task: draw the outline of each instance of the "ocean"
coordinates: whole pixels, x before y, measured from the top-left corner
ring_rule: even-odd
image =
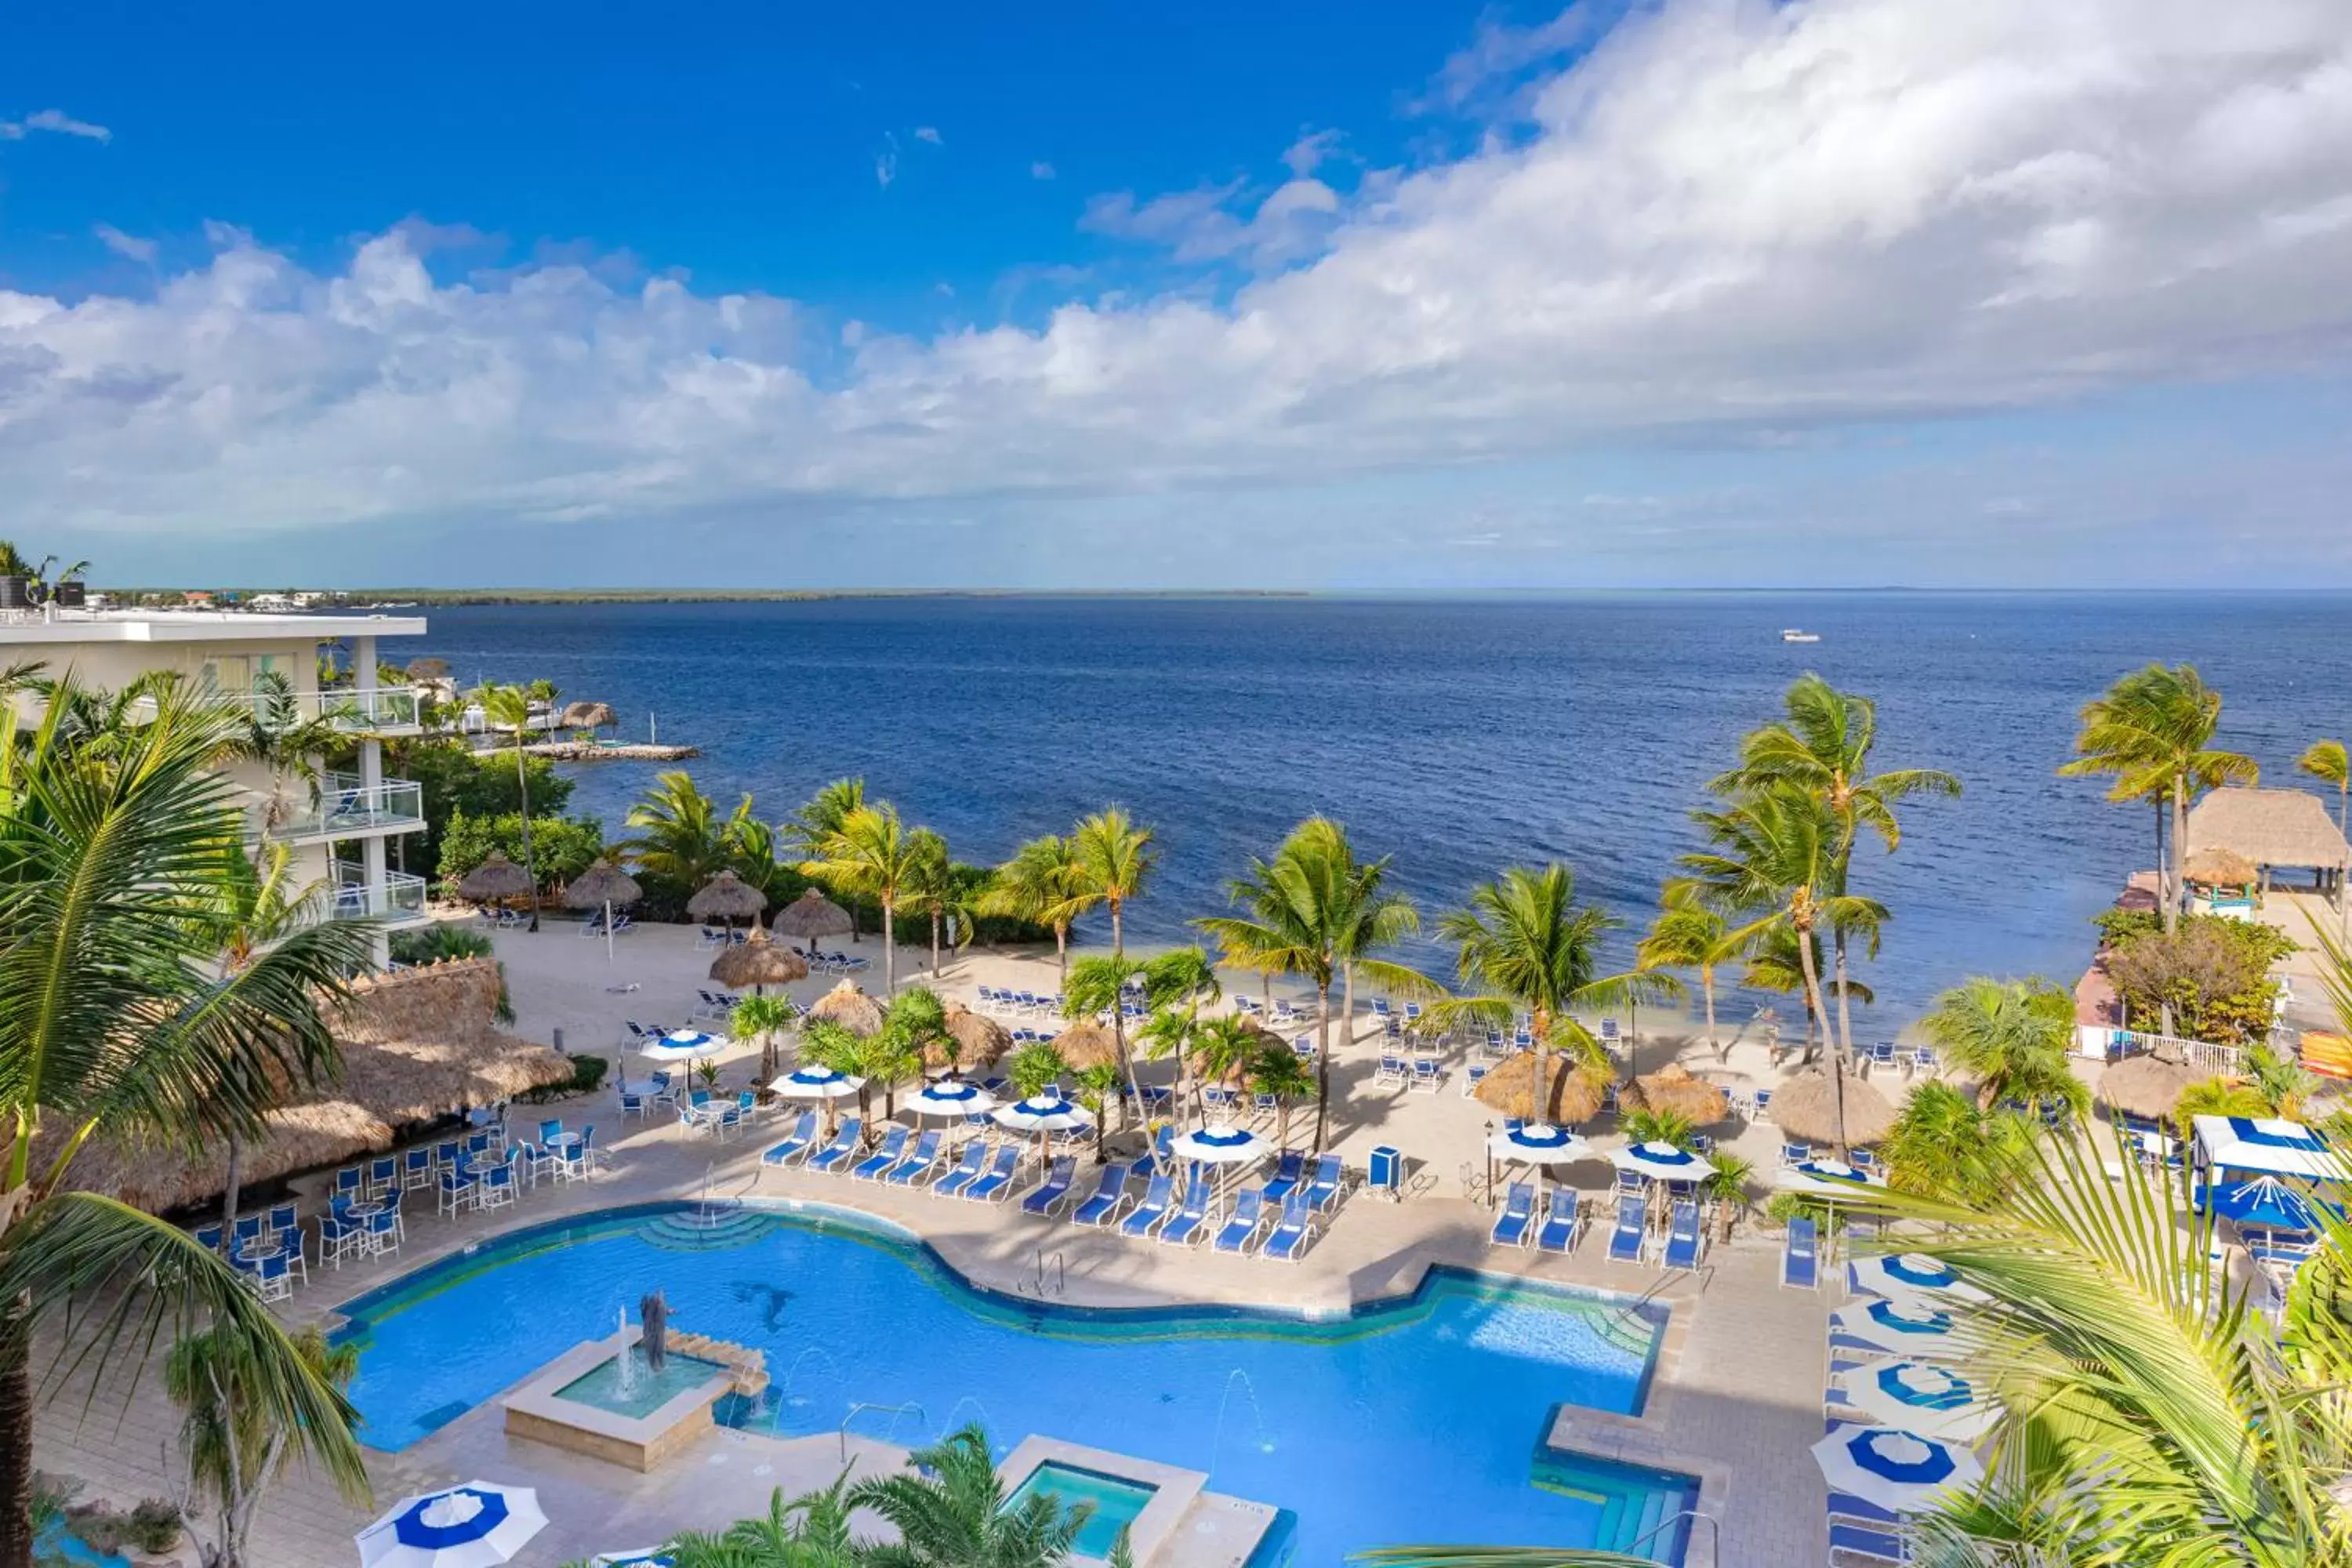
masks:
[[[1878,767],[1934,766],[1959,774],[1965,795],[1910,805],[1898,853],[1861,852],[1853,885],[1892,907],[1882,952],[1858,972],[1877,994],[1856,1030],[1890,1035],[1964,975],[2042,973],[2070,984],[2090,955],[2090,920],[2151,852],[2151,813],[2105,802],[2098,781],[2061,779],[2080,706],[2118,675],[2152,659],[2194,662],[2226,696],[2221,742],[2259,759],[2265,784],[2298,783],[2292,759],[2314,738],[2352,732],[2352,596],[1887,594],[1651,594],[1495,599],[941,597],[777,603],[435,608],[429,636],[401,653],[440,655],[460,682],[551,679],[565,697],[613,703],[625,735],[698,745],[688,771],[725,808],[748,791],[761,816],[781,819],[825,781],[853,773],[975,863],[1002,859],[1022,840],[1115,801],[1154,827],[1161,856],[1155,880],[1129,915],[1131,941],[1186,941],[1186,920],[1224,908],[1226,883],[1312,812],[1346,822],[1360,855],[1393,857],[1392,878],[1431,918],[1506,865],[1560,859],[1574,867],[1580,892],[1626,921],[1612,959],[1623,963],[1677,855],[1698,846],[1688,816],[1746,730],[1774,717],[1786,683],[1809,669],[1879,704]],[[578,768],[573,809],[599,816],[612,837],[656,767],[612,762]],[[1416,942],[1402,956],[1441,973],[1449,955]],[[1818,644],[1783,644],[1790,626],[1820,633]]]

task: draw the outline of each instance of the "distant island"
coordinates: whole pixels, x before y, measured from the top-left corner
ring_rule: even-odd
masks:
[[[1215,588],[1147,590],[1083,589],[1062,590],[921,588],[918,589],[598,588],[467,587],[464,588],[392,587],[362,589],[109,587],[99,595],[108,605],[149,607],[178,605],[264,610],[383,609],[467,605],[597,605],[812,602],[849,599],[1123,598],[1131,599],[1236,598],[1297,599],[1311,596],[1306,590]]]

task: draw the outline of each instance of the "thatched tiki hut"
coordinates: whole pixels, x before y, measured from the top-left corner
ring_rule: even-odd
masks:
[[[1074,1071],[1083,1071],[1095,1067],[1119,1064],[1118,1043],[1111,1031],[1090,1020],[1083,1020],[1064,1028],[1051,1042],[1056,1051]]]
[[[836,1024],[861,1037],[869,1037],[880,1032],[884,1020],[884,1010],[880,1003],[845,978],[809,1009],[809,1017]]]
[[[563,710],[558,721],[559,727],[567,730],[596,731],[617,726],[617,715],[609,704],[600,701],[573,701]]]
[[[749,987],[758,994],[766,986],[788,984],[808,977],[809,967],[799,954],[775,944],[763,929],[754,926],[744,942],[731,945],[711,963],[709,977],[732,991]]]
[[[1727,1120],[1730,1112],[1727,1097],[1720,1087],[1695,1077],[1678,1064],[1670,1064],[1659,1071],[1637,1079],[1628,1096],[1639,1106],[1660,1114],[1680,1116],[1696,1128],[1706,1128]]]
[[[1497,1111],[1527,1121],[1573,1126],[1590,1120],[1601,1110],[1607,1085],[1598,1071],[1554,1054],[1521,1050],[1494,1068],[1478,1085],[1475,1098]],[[1544,1080],[1538,1089],[1539,1054]]]
[[[818,938],[832,935],[849,934],[854,942],[856,936],[856,922],[849,912],[825,897],[821,890],[811,886],[799,898],[778,911],[770,927],[776,936],[803,942],[812,952]]]
[[[768,901],[764,892],[742,881],[730,868],[719,871],[690,897],[686,907],[690,917],[705,922],[720,920],[731,927],[737,919],[756,921]]]
[[[460,898],[478,904],[502,901],[529,895],[533,891],[532,879],[524,868],[516,865],[500,851],[494,849],[483,861],[458,881],[456,891]]]
[[[637,902],[643,892],[636,881],[607,859],[599,859],[567,887],[564,897],[567,907],[583,911],[601,909],[609,962],[613,955],[613,925],[614,907],[625,908]]]
[[[2352,869],[2352,847],[2321,799],[2300,789],[2234,786],[2211,790],[2189,812],[2183,845],[2186,865],[2212,851],[2226,851],[2256,868],[2255,886],[2266,891],[2273,872],[2281,869],[2311,869],[2320,889],[2344,901],[2347,869]]]
[[[954,1045],[951,1059],[948,1049],[936,1043],[925,1047],[925,1064],[931,1068],[952,1068],[959,1071],[986,1070],[1009,1053],[1012,1044],[1009,1033],[992,1020],[951,1001],[945,1009],[944,1026]]]
[[[1842,1152],[1856,1145],[1872,1145],[1884,1141],[1893,1129],[1897,1114],[1885,1097],[1864,1081],[1841,1070],[1833,1083],[1830,1073],[1817,1068],[1796,1074],[1773,1092],[1769,1112],[1772,1121],[1790,1141],[1831,1144]]]
[[[2104,1068],[2095,1090],[2097,1099],[2121,1116],[2161,1122],[2171,1120],[2183,1092],[2191,1086],[2203,1081],[2210,1076],[2185,1063],[2160,1055],[2137,1055]]]

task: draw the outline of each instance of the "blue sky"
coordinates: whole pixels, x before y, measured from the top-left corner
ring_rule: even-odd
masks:
[[[2352,583],[2346,345],[2352,338],[2352,29],[2332,0],[2252,0],[2221,15],[2170,0],[2079,0],[2059,22],[2026,0],[1952,8],[1931,0],[1662,0],[1638,8],[1368,5],[962,7],[408,7],[394,17],[274,5],[208,13],[100,5],[17,13],[0,49],[0,483],[28,541],[170,580],[1402,588],[1823,584],[2247,585]]]

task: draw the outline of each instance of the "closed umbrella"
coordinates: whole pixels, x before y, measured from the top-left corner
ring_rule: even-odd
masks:
[[[566,906],[581,910],[602,908],[609,963],[613,957],[613,908],[632,906],[641,896],[640,885],[607,859],[600,859],[565,889]]]
[[[1812,1450],[1830,1489],[1894,1512],[1916,1512],[1933,1508],[1953,1493],[1968,1489],[1982,1477],[1982,1465],[1966,1449],[1891,1426],[1840,1426],[1814,1446]]]
[[[1998,1408],[1981,1399],[1979,1390],[1958,1372],[1939,1365],[1916,1362],[1898,1362],[1858,1369],[1846,1374],[1840,1383],[1846,1403],[1876,1421],[1925,1436],[1967,1443],[1980,1439],[1998,1420]]]
[[[533,1489],[474,1481],[445,1490],[410,1496],[355,1537],[363,1568],[488,1568],[507,1562],[548,1523]]]

